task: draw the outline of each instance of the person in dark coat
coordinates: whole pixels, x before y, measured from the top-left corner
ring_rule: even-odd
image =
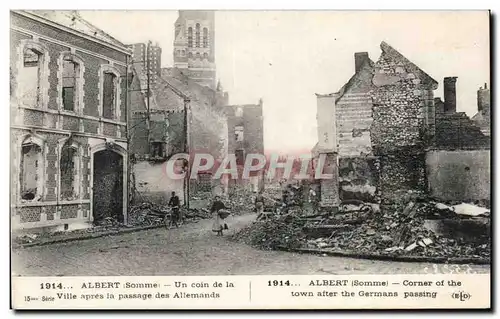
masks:
[[[175,225],[177,229],[178,228],[178,224],[180,217],[179,207],[180,205],[180,200],[179,198],[174,191],[172,191],[170,200],[169,201],[168,206],[172,208],[172,213],[169,226],[173,226]]]
[[[219,196],[215,196],[215,198],[211,208],[211,211],[214,221],[212,225],[212,231],[216,233],[217,236],[221,236],[223,235],[224,225],[223,218],[219,215],[219,211],[223,209],[227,209],[227,208],[222,201],[221,201]]]

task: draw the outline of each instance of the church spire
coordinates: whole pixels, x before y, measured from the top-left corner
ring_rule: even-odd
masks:
[[[200,11],[190,10],[184,11],[180,10],[178,18],[175,23],[174,52],[174,67],[182,69],[188,69],[184,73],[190,78],[203,85],[216,89],[215,45],[215,15],[214,11]]]

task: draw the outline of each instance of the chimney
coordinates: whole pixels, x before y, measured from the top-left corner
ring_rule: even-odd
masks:
[[[359,72],[361,69],[363,65],[369,58],[368,52],[356,52],[355,55],[355,73]]]
[[[444,111],[448,113],[455,113],[456,111],[456,85],[457,77],[445,77],[444,80]]]
[[[478,111],[480,112],[484,111],[489,112],[490,110],[490,91],[487,86],[486,82],[483,89],[481,86],[477,92],[477,101]]]

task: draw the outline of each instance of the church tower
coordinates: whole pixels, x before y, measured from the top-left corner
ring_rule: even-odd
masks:
[[[182,69],[187,76],[202,85],[215,89],[216,85],[215,46],[215,15],[214,11],[181,10],[175,24],[174,51],[174,67]]]

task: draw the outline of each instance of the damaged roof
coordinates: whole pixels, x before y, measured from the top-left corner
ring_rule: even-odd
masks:
[[[395,58],[401,61],[410,67],[411,71],[416,74],[422,83],[430,85],[433,87],[437,88],[438,82],[435,80],[424,71],[409,60],[399,52],[388,44],[386,42],[382,41],[380,45],[382,52]]]
[[[36,16],[43,19],[48,20],[59,25],[63,26],[92,37],[108,44],[119,48],[124,51],[129,51],[125,44],[116,39],[101,29],[95,26],[86,20],[75,10],[68,10],[64,11],[58,10],[23,10],[18,12],[22,14],[25,13]]]

